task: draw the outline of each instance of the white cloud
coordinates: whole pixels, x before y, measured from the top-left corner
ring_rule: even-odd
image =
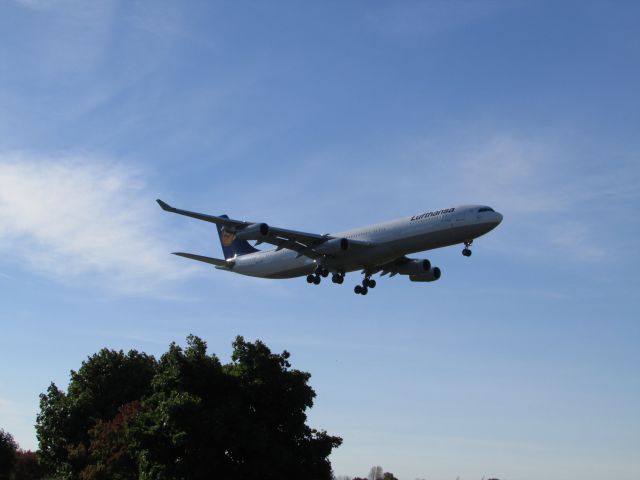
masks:
[[[135,293],[150,293],[191,273],[192,269],[176,268],[169,253],[170,249],[159,233],[154,223],[161,216],[152,194],[147,188],[140,171],[111,161],[88,157],[41,158],[22,154],[0,154],[0,249],[6,259],[17,259],[37,271],[63,280],[92,281],[120,292]]]

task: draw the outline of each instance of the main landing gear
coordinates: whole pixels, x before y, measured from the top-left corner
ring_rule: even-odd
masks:
[[[354,288],[354,292],[357,294],[365,295],[369,292],[368,291],[369,288],[373,289],[376,285],[376,281],[370,278],[371,274],[368,274],[363,278],[362,285],[356,285]]]
[[[462,251],[462,255],[468,257],[469,257],[472,255],[472,251],[468,248],[472,245],[473,241],[474,240],[466,240],[464,243],[465,247]]]
[[[308,283],[311,284],[319,285],[321,281],[321,278],[326,278],[329,274],[329,272],[326,268],[318,267],[313,274],[308,275],[306,278]],[[341,283],[343,282],[336,282],[335,279],[336,274],[334,274],[331,280],[335,283]],[[344,278],[344,274],[342,274],[342,278]]]
[[[372,289],[376,287],[376,281],[371,278],[371,273],[366,273],[362,281],[362,284],[355,286],[354,291],[357,294],[366,295],[369,289]],[[313,274],[309,274],[306,278],[308,283],[318,285],[321,283],[321,279],[329,276],[330,271],[322,267],[318,267]],[[338,284],[343,284],[345,277],[345,272],[341,270],[334,272],[331,276],[331,282]]]

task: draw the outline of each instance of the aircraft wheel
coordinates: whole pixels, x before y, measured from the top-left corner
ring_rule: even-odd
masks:
[[[368,291],[367,287],[365,287],[361,289],[361,294],[363,295],[367,295]]]
[[[329,273],[330,272],[326,269],[321,269],[320,271],[320,275],[325,278],[328,277]]]
[[[315,277],[313,275],[308,275],[306,278],[308,283],[310,284],[315,282],[314,281]]]
[[[336,283],[341,284],[344,282],[344,278],[341,274],[340,277],[339,275]]]
[[[319,285],[321,281],[321,278],[319,276],[315,276],[313,279],[313,283],[316,285]]]
[[[462,254],[467,257],[470,257],[472,253],[472,251],[470,249],[466,248],[464,250],[463,248]]]
[[[369,280],[368,283],[368,287],[373,289],[374,288],[376,287],[376,281],[374,280]]]
[[[361,294],[363,289],[364,288],[359,285],[356,285],[354,288],[354,292],[357,294]]]

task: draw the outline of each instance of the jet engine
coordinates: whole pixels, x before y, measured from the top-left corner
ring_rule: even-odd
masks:
[[[255,223],[248,226],[239,231],[235,234],[235,238],[239,240],[258,240],[265,236],[269,234],[269,226],[265,223]]]
[[[425,259],[424,260],[418,259],[412,259],[412,260],[397,266],[397,273],[403,275],[421,275],[426,273],[431,270],[431,264],[429,260]]]
[[[441,277],[441,270],[437,267],[432,267],[428,272],[420,274],[414,275],[410,275],[409,280],[415,282],[429,282],[437,280]]]
[[[327,241],[321,244],[315,248],[315,251],[321,254],[333,255],[342,253],[348,250],[350,245],[349,240],[345,238],[335,238]]]

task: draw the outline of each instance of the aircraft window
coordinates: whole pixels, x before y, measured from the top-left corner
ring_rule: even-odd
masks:
[[[483,207],[478,210],[478,212],[494,212],[494,210],[492,208],[488,207]]]

